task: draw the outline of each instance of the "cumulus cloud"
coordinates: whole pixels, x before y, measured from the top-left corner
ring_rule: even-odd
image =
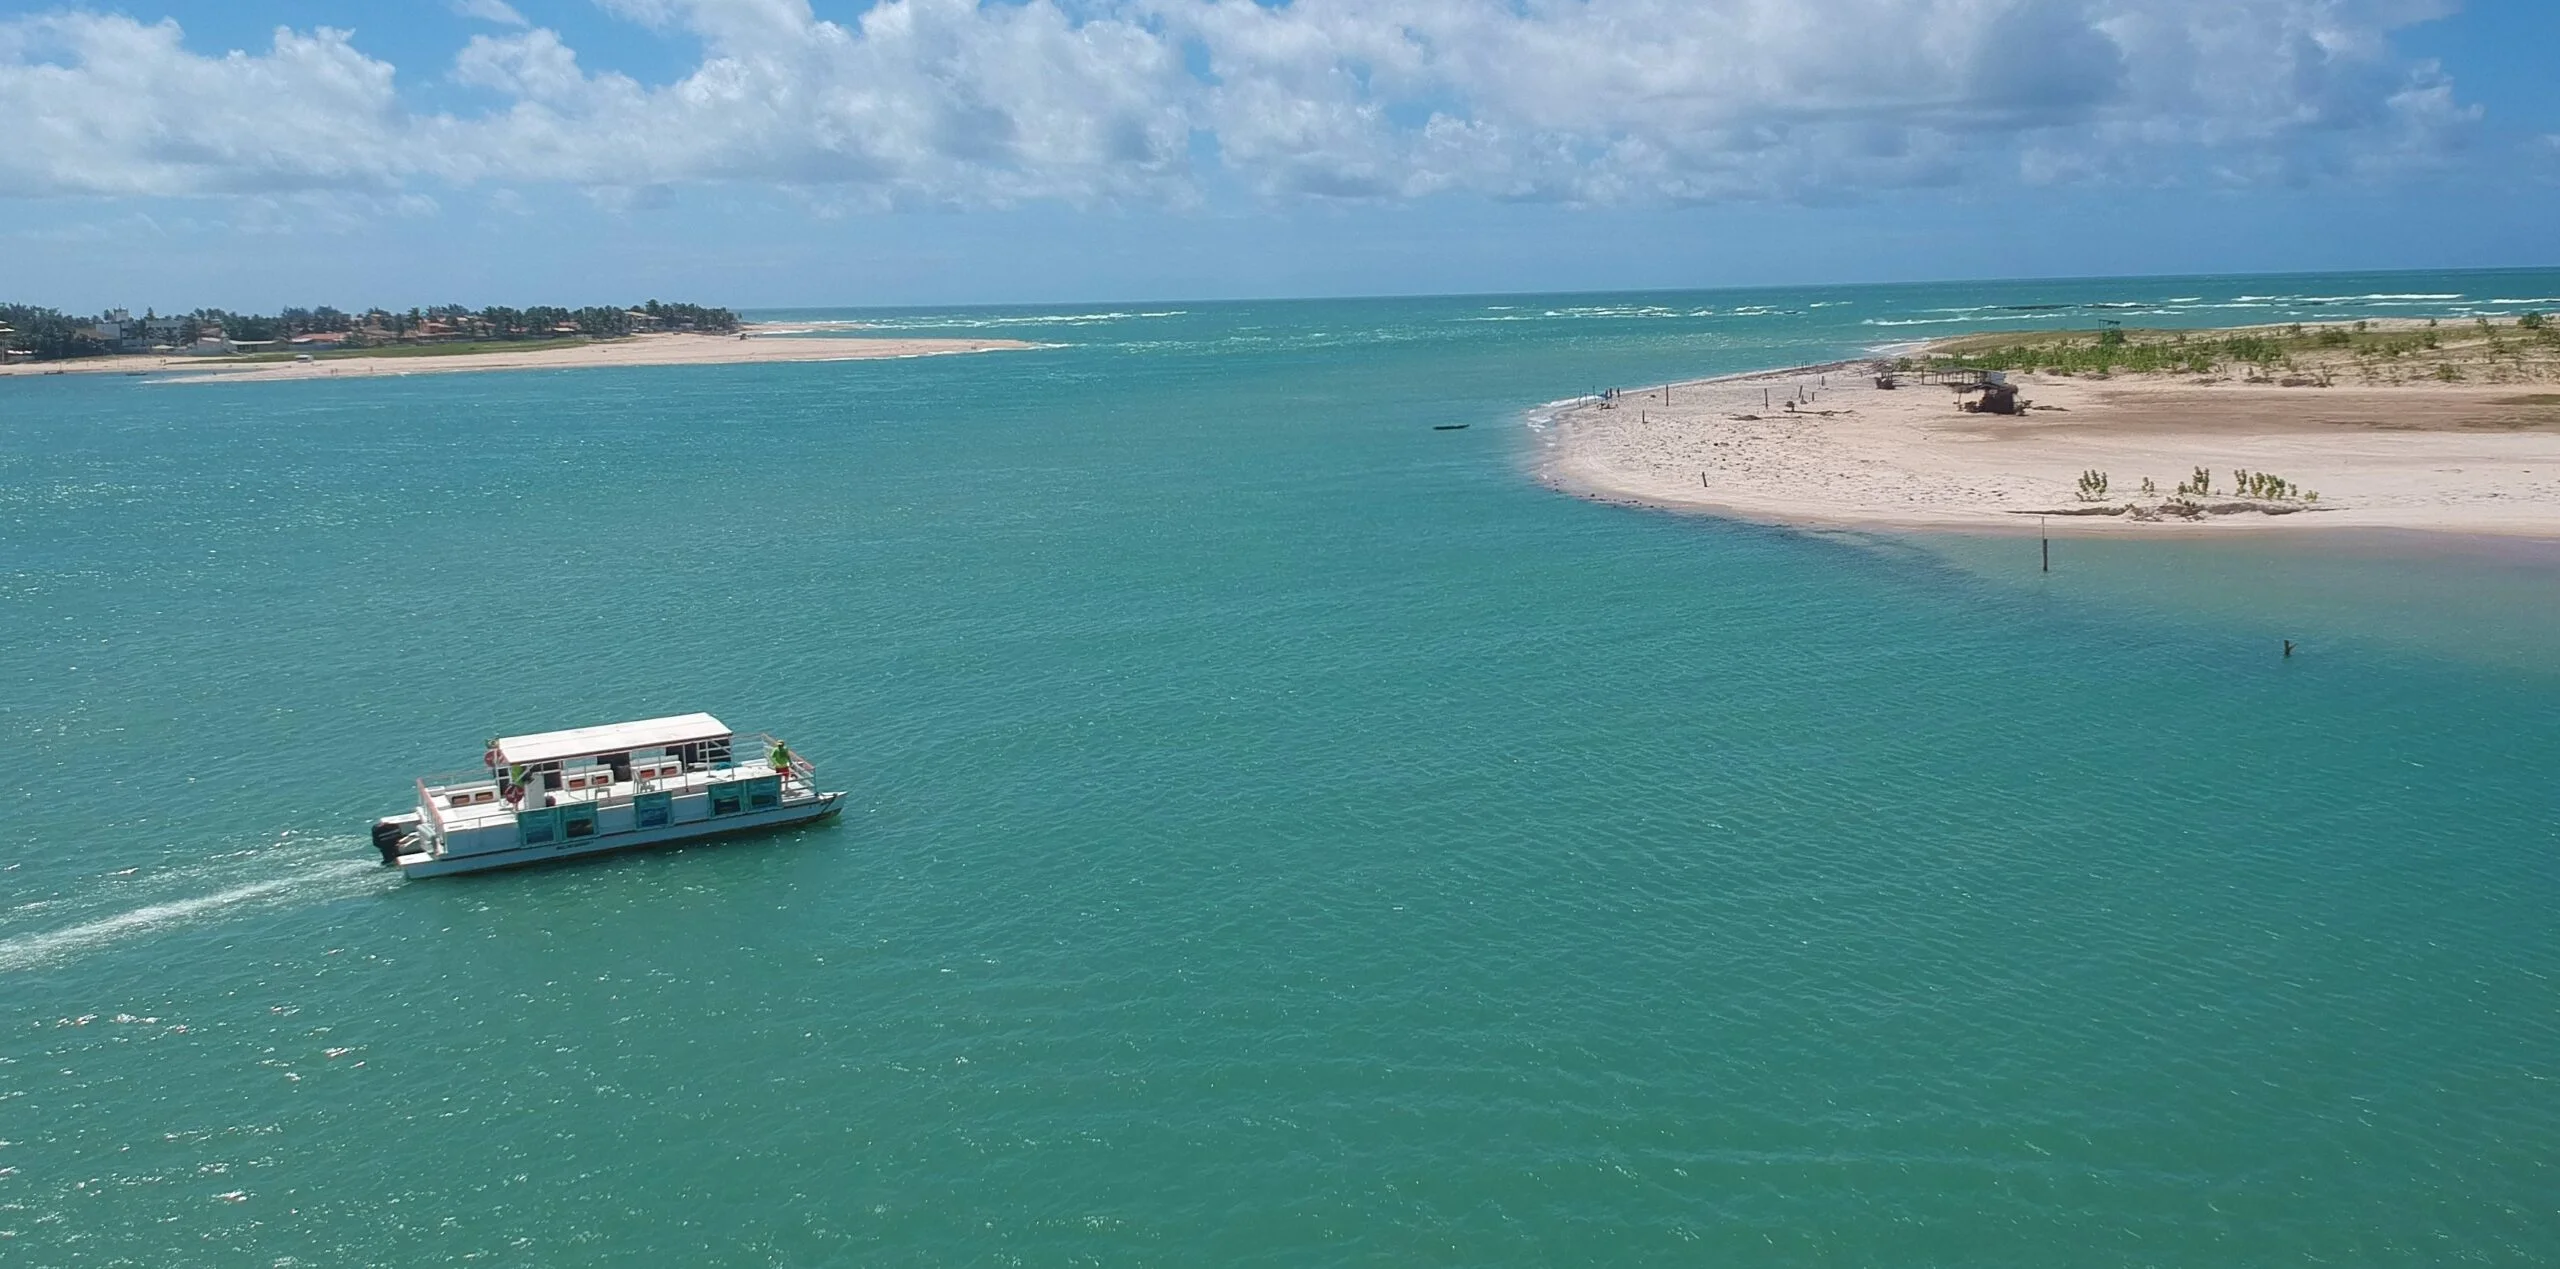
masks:
[[[849,26],[817,20],[799,0],[621,0],[616,10],[652,24],[678,26],[702,40],[705,60],[685,78],[660,88],[581,68],[574,53],[550,30],[474,38],[455,61],[453,78],[511,99],[506,109],[469,122],[440,120],[443,164],[452,175],[628,188],[725,179],[858,190],[881,202],[1000,202],[1023,198],[1181,197],[1188,163],[1187,78],[1175,49],[1135,22],[1110,18],[1073,19],[1046,0],[981,9],[965,0],[890,0]]]
[[[1414,193],[1453,186],[1509,196],[1600,200],[1793,195],[1982,177],[2177,179],[2203,158],[2344,152],[2392,126],[2395,95],[2432,86],[2434,71],[2395,63],[2386,33],[2432,12],[2428,6],[2294,0],[1775,0],[1533,0],[1520,6],[1447,0],[1300,0],[1284,8],[1210,0],[1161,12],[1205,49],[1216,82],[1204,92],[1204,113],[1225,154],[1275,191]]]
[[[10,120],[12,134],[0,148],[0,194],[27,196],[274,192],[318,188],[389,189],[406,173],[400,143],[411,127],[397,106],[393,67],[356,51],[347,32],[324,27],[305,34],[279,28],[266,51],[210,57],[187,51],[175,21],[144,24],[126,18],[66,13],[0,24],[0,119]]]
[[[829,204],[1189,199],[1196,152],[1273,197],[1400,198],[1455,191],[1499,198],[1603,202],[1827,197],[1977,179],[2120,181],[2374,179],[2457,151],[2478,115],[2438,67],[2396,57],[2390,32],[2440,13],[2443,0],[1298,0],[1272,8],[1246,0],[887,0],[842,23],[818,19],[805,0],[600,0],[609,12],[702,50],[688,74],[655,85],[585,63],[557,32],[529,24],[503,0],[455,0],[455,10],[509,29],[472,36],[447,66],[401,68],[411,80],[440,76],[485,98],[480,110],[430,114],[404,106],[393,69],[332,29],[277,30],[267,50],[213,54],[187,49],[178,25],[75,10],[0,23],[0,113],[22,129],[0,153],[0,196],[183,194],[557,182],[626,193],[721,180],[785,185]]]

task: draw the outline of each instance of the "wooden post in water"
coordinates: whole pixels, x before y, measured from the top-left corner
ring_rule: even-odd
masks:
[[[2039,516],[2040,542],[2042,550],[2042,572],[2050,573],[2050,548],[2049,537],[2046,533],[2046,517]]]

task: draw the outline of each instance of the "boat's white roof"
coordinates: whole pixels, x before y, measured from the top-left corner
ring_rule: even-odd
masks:
[[[535,763],[566,758],[670,746],[731,736],[731,730],[708,712],[502,738],[496,744],[503,761],[511,763]]]

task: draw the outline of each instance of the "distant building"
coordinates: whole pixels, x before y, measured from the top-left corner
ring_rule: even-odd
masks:
[[[344,332],[314,332],[292,337],[290,341],[295,350],[305,352],[327,351],[343,346],[349,338],[349,334]]]
[[[80,331],[82,335],[111,349],[124,349],[130,342],[138,341],[141,335],[141,325],[123,317],[119,311]]]

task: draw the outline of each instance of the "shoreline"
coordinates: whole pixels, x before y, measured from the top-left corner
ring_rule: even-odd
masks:
[[[1044,346],[1020,340],[843,336],[791,337],[798,328],[785,324],[747,323],[736,336],[683,333],[647,334],[564,347],[443,353],[405,352],[396,355],[322,354],[309,361],[243,361],[135,354],[0,366],[0,379],[70,374],[140,376],[163,382],[216,383],[387,377],[427,374],[645,366],[750,364],[871,360],[1033,349]]]
[[[2520,361],[2494,382],[2378,380],[2367,367],[2360,382],[2343,382],[2335,364],[2288,375],[2009,372],[2024,409],[2011,415],[1962,411],[1951,386],[1918,381],[1927,365],[1884,350],[1865,358],[1720,375],[1618,393],[1616,400],[1576,397],[1533,410],[1533,475],[1551,488],[1588,499],[1814,530],[1939,531],[2003,535],[2220,537],[2362,530],[2560,541],[2560,396],[2552,363]],[[2240,489],[2241,473],[2280,473],[2282,489]],[[2197,467],[2211,473],[2210,491],[2191,497],[2185,488]],[[2106,475],[2102,494],[2080,486],[2083,473]],[[1897,347],[1931,353],[1960,340]],[[1875,375],[1903,364],[1888,390]]]

